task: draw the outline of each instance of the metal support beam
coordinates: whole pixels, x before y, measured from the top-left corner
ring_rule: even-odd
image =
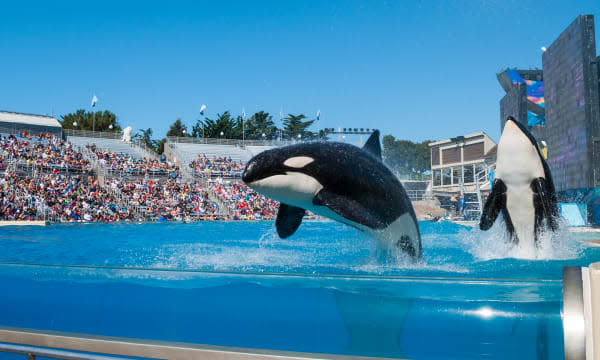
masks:
[[[564,339],[564,356],[565,360],[585,360],[586,356],[585,329],[583,289],[582,272],[581,267],[563,267],[563,308],[562,312]]]
[[[0,342],[38,347],[60,349],[64,350],[121,356],[154,359],[165,359],[190,360],[194,359],[213,360],[295,360],[318,359],[351,360],[366,360],[375,358],[337,355],[331,354],[319,354],[269,350],[226,347],[162,341],[142,340],[137,339],[90,335],[7,327],[0,326]],[[89,357],[72,358],[62,357],[66,359],[86,359],[93,360],[116,359],[112,357],[90,357],[100,355],[84,354]]]

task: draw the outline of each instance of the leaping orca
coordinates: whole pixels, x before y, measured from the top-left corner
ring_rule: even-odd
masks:
[[[557,221],[558,211],[556,194],[549,167],[541,154],[535,138],[522,124],[516,121],[513,117],[508,117],[498,145],[496,173],[491,193],[486,202],[480,222],[480,230],[487,230],[492,226],[500,212],[502,212],[506,227],[511,237],[512,241],[522,247],[535,248],[538,244],[538,237],[541,230],[547,228],[553,231],[558,227]]]
[[[413,207],[403,187],[397,177],[382,163],[379,131],[374,131],[369,138],[362,149],[346,143],[320,141],[286,146],[265,151],[252,158],[248,163],[242,176],[244,182],[261,194],[279,201],[280,206],[276,221],[277,232],[281,238],[289,237],[298,229],[306,210],[319,215],[347,224],[367,233],[379,241],[387,251],[398,248],[415,258],[421,257],[421,240],[417,221]]]

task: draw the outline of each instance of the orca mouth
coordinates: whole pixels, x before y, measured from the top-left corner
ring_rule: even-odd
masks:
[[[255,182],[269,177],[271,176],[284,174],[285,172],[280,169],[275,168],[261,163],[260,161],[252,160],[248,162],[242,174],[242,181],[248,185],[250,185]]]
[[[242,174],[242,181],[247,184],[249,184],[257,180],[258,180],[258,170],[257,172],[258,165],[255,161],[250,161],[246,166]]]

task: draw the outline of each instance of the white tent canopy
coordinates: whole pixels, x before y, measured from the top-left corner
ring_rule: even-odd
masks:
[[[52,127],[56,127],[61,128],[61,125],[56,118],[50,116],[29,114],[20,113],[12,112],[0,111],[0,123],[10,123],[26,125],[43,126]]]

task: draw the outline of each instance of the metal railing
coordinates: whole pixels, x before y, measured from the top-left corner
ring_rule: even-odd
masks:
[[[91,131],[85,130],[67,129],[63,129],[63,136],[86,137],[93,138],[122,139],[122,132],[118,131],[109,132],[107,131]]]
[[[241,147],[250,146],[282,146],[300,142],[309,142],[315,140],[242,140],[238,139],[216,138],[207,138],[185,137],[179,137],[167,136],[167,142],[170,143],[201,144],[222,145],[233,145]]]
[[[0,342],[11,344],[0,344],[0,351],[24,354],[28,355],[28,359],[33,359],[37,356],[51,357],[60,359],[99,360],[120,359],[111,356],[120,356],[153,359],[165,359],[190,360],[194,359],[217,360],[278,360],[324,359],[347,360],[375,359],[369,357],[365,357],[269,350],[227,347],[174,342],[143,340],[136,339],[89,335],[6,327],[0,327]],[[19,348],[13,344],[20,344]]]
[[[429,200],[433,199],[433,197],[430,191],[424,190],[406,190],[406,192],[410,200],[413,201]]]

